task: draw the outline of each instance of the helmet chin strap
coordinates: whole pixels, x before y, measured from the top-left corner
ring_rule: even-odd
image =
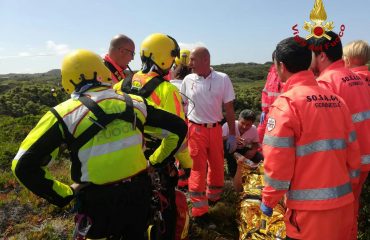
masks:
[[[165,71],[158,67],[152,60],[150,55],[149,57],[144,60],[142,67],[142,71],[143,73],[147,73],[152,71],[157,73],[161,76],[164,76],[168,74],[168,70]]]

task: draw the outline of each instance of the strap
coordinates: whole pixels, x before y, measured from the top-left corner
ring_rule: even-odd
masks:
[[[138,91],[138,95],[139,95],[145,98],[148,98],[152,93],[161,83],[165,81],[163,78],[159,77],[154,77],[148,82],[140,89]]]
[[[114,66],[113,64],[108,61],[104,60],[104,63],[106,67],[110,70],[110,72],[114,74],[118,81],[121,81],[123,79],[119,72]]]
[[[54,108],[50,108],[50,112],[56,117],[59,123],[62,127],[65,139],[64,138],[65,143],[70,147],[75,139],[71,133],[69,131],[67,126],[62,118],[59,114]]]
[[[136,115],[134,112],[133,105],[133,101],[129,95],[124,93],[126,104],[126,109],[124,112],[112,114],[106,114],[100,107],[97,103],[88,97],[82,95],[79,99],[84,105],[86,107],[98,118],[94,119],[90,117],[88,119],[94,123],[84,131],[81,135],[77,137],[75,141],[71,147],[76,151],[84,145],[91,139],[100,131],[106,127],[111,122],[116,119],[120,119],[129,122],[133,123],[133,129],[138,128],[143,133],[143,125],[139,119],[139,122]]]

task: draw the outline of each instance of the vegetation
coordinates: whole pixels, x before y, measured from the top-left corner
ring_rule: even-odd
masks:
[[[60,90],[60,70],[53,70],[47,73],[39,74],[14,74],[0,75],[0,204],[0,238],[9,239],[71,239],[73,224],[72,204],[62,209],[53,206],[32,194],[18,183],[10,170],[11,162],[16,153],[21,142],[45,112],[51,107],[69,97]],[[265,78],[271,63],[261,64],[247,63],[215,65],[215,70],[227,73],[232,79],[236,95],[235,109],[237,113],[246,108],[259,112],[261,104],[260,100]],[[237,225],[235,220],[237,195],[230,186],[230,181],[227,181],[223,200],[210,210],[211,216],[218,227],[217,229],[203,229],[193,225],[190,230],[190,239],[238,239]],[[359,229],[359,239],[363,240],[370,239],[370,177],[367,182],[362,195],[362,207],[360,212]],[[69,183],[69,162],[63,155],[48,166],[55,177]],[[58,95],[54,96],[51,91],[53,87]]]

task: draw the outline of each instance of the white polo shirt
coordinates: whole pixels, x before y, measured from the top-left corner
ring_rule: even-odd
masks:
[[[227,74],[212,70],[210,74],[206,79],[194,73],[187,75],[183,80],[181,87],[181,93],[185,95],[190,99],[188,105],[188,119],[197,123],[215,123],[220,121],[223,119],[222,108],[222,103],[227,103],[235,99],[235,93],[230,79]]]
[[[239,136],[244,139],[244,146],[248,144],[254,143],[258,143],[259,142],[259,138],[256,126],[254,125],[253,125],[246,131],[240,136],[240,132],[238,126],[238,120],[236,120],[235,123],[235,136],[237,137]],[[225,123],[222,127],[222,136],[225,137],[229,135],[229,127],[227,123]]]

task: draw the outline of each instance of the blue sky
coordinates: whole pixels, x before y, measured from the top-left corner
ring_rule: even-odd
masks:
[[[180,43],[180,47],[189,48],[198,45],[206,46],[210,50],[212,64],[243,62],[252,62],[263,63],[271,60],[271,53],[279,41],[286,37],[293,36],[292,26],[297,24],[301,35],[306,37],[307,33],[302,28],[304,21],[309,21],[309,15],[315,0],[231,0],[227,1],[213,0],[189,0],[181,1],[159,0],[61,0],[57,1],[35,0],[0,0],[0,74],[9,73],[26,73],[45,72],[51,69],[59,68],[63,55],[74,49],[83,48],[92,50],[102,55],[106,53],[111,38],[118,33],[123,33],[131,37],[136,44],[136,52],[139,52],[140,43],[147,35],[157,32],[165,33],[172,36]],[[343,43],[358,39],[370,40],[370,0],[323,0],[329,21],[334,21],[335,31],[338,32],[340,25],[344,24],[346,28],[342,39]],[[130,65],[134,69],[140,69],[140,56],[136,54],[135,59]]]

